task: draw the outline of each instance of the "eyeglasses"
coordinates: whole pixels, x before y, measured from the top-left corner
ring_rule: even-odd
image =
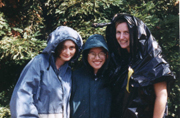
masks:
[[[107,53],[101,52],[97,54],[96,53],[94,52],[89,52],[88,55],[91,56],[89,57],[93,59],[97,56],[95,55],[99,55],[98,56],[100,59],[105,58],[106,54]]]

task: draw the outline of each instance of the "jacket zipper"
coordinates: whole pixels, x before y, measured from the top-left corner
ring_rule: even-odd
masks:
[[[63,86],[62,81],[58,75],[57,76],[60,82],[62,88],[63,94],[62,95],[63,101],[62,104],[63,102],[62,109],[62,118],[64,118],[64,90]]]

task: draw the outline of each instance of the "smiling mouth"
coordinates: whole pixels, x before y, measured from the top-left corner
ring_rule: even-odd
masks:
[[[64,56],[64,58],[70,58],[70,56]]]
[[[98,65],[102,62],[93,62],[97,65]]]
[[[127,41],[123,40],[124,41],[120,41],[120,43],[127,43]]]

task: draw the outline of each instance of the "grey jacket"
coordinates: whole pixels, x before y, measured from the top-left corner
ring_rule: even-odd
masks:
[[[71,68],[69,65],[70,62],[67,62],[58,70],[55,65],[55,59],[53,55],[55,49],[59,43],[65,40],[69,39],[75,42],[75,43],[78,47],[78,53],[80,52],[82,44],[82,40],[80,35],[74,30],[71,28],[64,26],[60,26],[54,31],[49,35],[47,47],[43,50],[43,53],[38,55],[29,62],[23,70],[15,87],[11,98],[10,105],[11,114],[12,118],[21,118],[19,117],[36,118],[40,117],[47,118],[69,118],[70,109],[69,104],[70,95],[71,89]],[[80,55],[76,55],[76,57],[74,57],[69,61],[75,61],[78,57]]]

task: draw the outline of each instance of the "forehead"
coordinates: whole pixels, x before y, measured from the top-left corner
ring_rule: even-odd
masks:
[[[64,46],[75,46],[75,43],[71,40],[67,40],[64,42]]]
[[[116,28],[116,30],[129,30],[128,27],[127,23],[125,22],[121,22],[123,23],[119,23]]]
[[[104,50],[104,48],[102,47],[95,47],[93,48],[92,49],[91,47],[90,52],[99,52]]]

